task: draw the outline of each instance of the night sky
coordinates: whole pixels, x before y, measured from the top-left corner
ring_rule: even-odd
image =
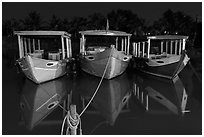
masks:
[[[148,24],[150,24],[154,21],[161,17],[162,13],[166,11],[168,9],[170,9],[175,12],[178,11],[182,11],[188,15],[189,15],[195,19],[196,16],[202,17],[202,3],[200,2],[173,2],[171,3],[163,2],[162,3],[156,2],[111,2],[113,3],[107,2],[101,2],[103,3],[95,2],[96,3],[86,2],[85,3],[79,2],[74,3],[72,2],[57,2],[59,3],[53,2],[31,2],[26,3],[20,2],[15,2],[17,3],[11,2],[7,3],[3,2],[2,7],[2,14],[3,20],[6,19],[16,18],[17,19],[23,19],[27,16],[29,12],[33,11],[37,11],[41,16],[43,20],[49,20],[53,14],[61,18],[70,18],[76,16],[86,17],[91,14],[95,12],[97,12],[101,13],[106,16],[106,14],[113,10],[117,10],[118,8],[132,10],[132,12],[136,14],[140,17],[145,19]]]

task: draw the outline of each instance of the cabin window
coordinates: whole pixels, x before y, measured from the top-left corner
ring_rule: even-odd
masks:
[[[87,56],[88,60],[94,60],[94,56]]]
[[[158,61],[156,62],[158,63],[165,63],[161,60],[160,60]]]
[[[46,67],[52,67],[58,64],[58,62],[48,62],[46,65]]]
[[[123,59],[123,61],[128,61],[129,57],[125,56]]]

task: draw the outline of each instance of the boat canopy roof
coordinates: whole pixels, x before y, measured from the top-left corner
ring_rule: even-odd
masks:
[[[85,31],[80,31],[79,33],[82,35],[90,35],[95,36],[93,35],[104,36],[130,36],[133,34],[129,34],[125,32],[120,31],[106,30],[89,30]]]
[[[152,39],[165,40],[178,39],[188,39],[188,36],[176,35],[158,35],[156,36],[148,36],[147,39]]]
[[[15,31],[14,34],[17,35],[32,36],[62,36],[71,37],[71,34],[68,33],[64,31]]]

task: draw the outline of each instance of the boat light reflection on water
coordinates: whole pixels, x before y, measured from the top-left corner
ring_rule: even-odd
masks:
[[[190,112],[190,111],[186,109],[187,103],[188,95],[184,86],[180,78],[177,76],[172,80],[159,79],[155,79],[144,77],[137,76],[135,77],[134,88],[133,93],[136,99],[144,106],[147,113],[152,114],[169,114],[169,112],[170,112],[177,115],[183,114],[186,112]]]
[[[137,128],[145,121],[151,124],[151,120],[147,120],[153,116],[156,120],[156,115],[163,116],[164,120],[168,119],[169,115],[171,115],[176,119],[177,116],[185,116],[186,112],[190,112],[189,114],[193,113],[191,105],[192,98],[191,96],[192,88],[190,88],[192,83],[186,83],[178,77],[176,77],[172,80],[160,79],[141,73],[136,73],[126,72],[121,75],[113,79],[109,80],[104,79],[96,95],[89,106],[81,116],[83,134],[110,134],[109,133],[119,134],[117,127],[125,128],[124,133],[128,132],[132,127],[126,128],[125,124],[136,122],[135,125]],[[73,77],[68,77],[66,76],[56,80],[38,85],[35,84],[29,80],[26,80],[21,95],[21,103],[20,103],[25,124],[31,129],[41,123],[54,110],[60,105],[64,115],[58,121],[59,131],[64,117],[71,104],[76,105],[78,115],[82,112],[93,95],[98,85],[101,78],[93,76],[82,71],[80,71]],[[136,129],[133,134],[137,134]],[[116,129],[112,131],[108,129]],[[186,84],[190,86],[186,87]],[[101,125],[105,123],[107,125]]]
[[[37,125],[44,119],[54,110],[57,108],[57,107],[71,91],[72,87],[72,81],[67,77],[62,77],[62,78],[48,82],[38,85],[27,79],[26,80],[22,89],[20,102],[20,106],[22,114],[23,119],[27,128],[30,129],[34,128]]]
[[[123,73],[122,75],[110,80],[104,79],[96,95],[91,104],[92,108],[90,110],[90,108],[85,111],[85,114],[100,114],[107,120],[110,125],[114,125],[115,122],[119,114],[125,111],[124,107],[125,108],[127,108],[128,102],[129,98],[130,100],[132,86],[128,78],[126,73]],[[100,80],[100,78],[90,75],[86,74],[82,72],[82,74],[78,80],[77,86],[76,90],[80,92],[81,97],[82,109],[84,109],[87,103],[90,100],[96,89]]]

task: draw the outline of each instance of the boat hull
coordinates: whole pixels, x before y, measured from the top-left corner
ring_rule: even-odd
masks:
[[[147,60],[148,59],[139,58],[135,58],[134,56],[133,62],[134,60],[134,64],[138,64],[136,65],[136,69],[137,69],[143,72],[156,76],[165,78],[172,79],[181,72],[184,67],[185,67],[189,60],[189,59],[186,53],[184,51],[181,55],[174,57],[176,56],[169,57],[168,61],[167,61],[164,59],[159,59],[159,61],[165,62],[162,64],[155,64],[156,61],[151,59]]]
[[[66,60],[57,61],[41,59],[39,58],[32,57],[29,55],[26,56],[18,60],[18,62],[22,71],[25,75],[26,77],[30,79],[34,82],[38,84],[52,80],[62,76],[66,74],[68,70],[67,69],[67,64]]]
[[[131,56],[128,56],[123,53],[124,52],[118,51],[114,48],[109,48],[104,51],[96,54],[90,55],[80,56],[80,62],[82,70],[88,73],[102,78],[104,71],[106,71],[104,77],[106,79],[111,79],[117,76],[122,74],[126,69],[130,60]],[[107,70],[106,68],[107,65]]]

